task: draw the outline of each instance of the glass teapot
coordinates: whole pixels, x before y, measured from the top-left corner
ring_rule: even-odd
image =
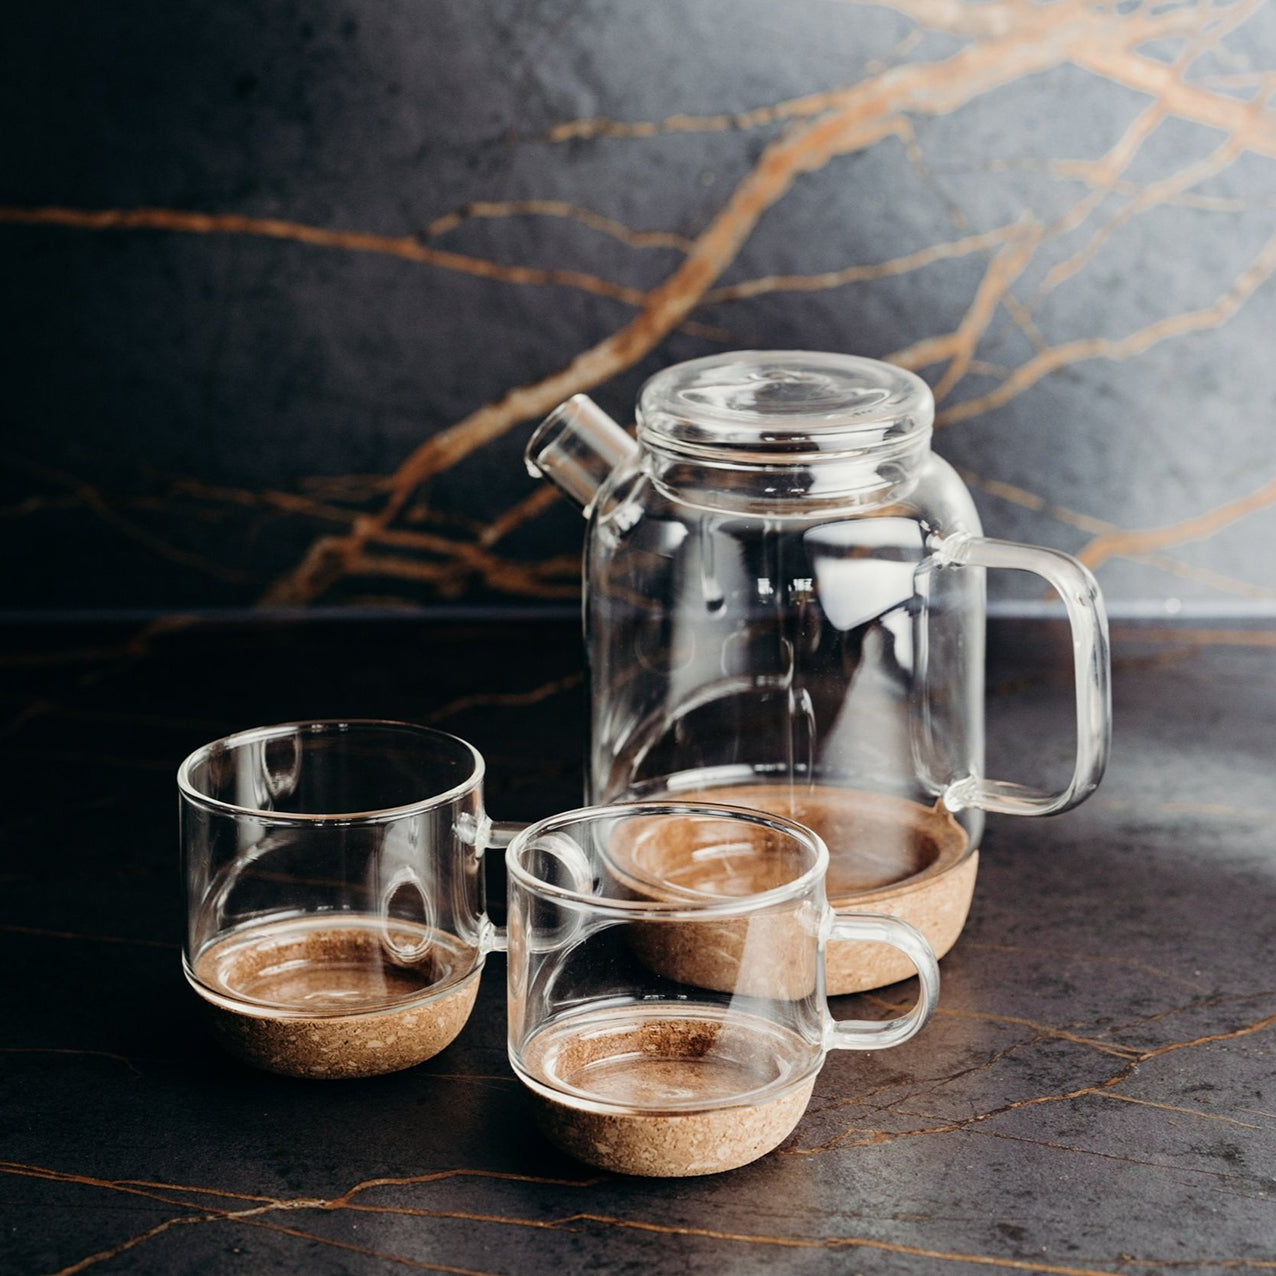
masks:
[[[583,394],[564,403],[541,424],[527,446],[527,468],[550,479],[586,513],[584,626],[592,687],[588,800],[599,803],[672,795],[769,810],[807,823],[830,845],[828,895],[838,911],[891,913],[915,922],[941,956],[963,928],[973,889],[984,811],[1038,816],[1066,810],[1093,792],[1105,767],[1111,729],[1107,624],[1097,583],[1082,563],[1059,551],[985,538],[970,494],[952,467],[930,451],[934,397],[920,377],[878,361],[838,353],[734,352],[670,366],[647,381],[638,400],[636,441]],[[1076,757],[1071,779],[1060,792],[1045,792],[984,775],[984,637],[986,568],[1035,572],[1059,593],[1071,624],[1076,692]],[[889,953],[830,952],[829,991],[847,993],[904,977]],[[684,885],[724,865],[688,865],[679,870]]]

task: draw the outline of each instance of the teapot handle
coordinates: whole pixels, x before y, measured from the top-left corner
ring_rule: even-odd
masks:
[[[1061,551],[961,533],[932,541],[940,565],[969,566],[1027,571],[1042,577],[1058,594],[1065,607],[1071,630],[1074,660],[1077,743],[1075,765],[1070,783],[1059,792],[1049,793],[1011,782],[967,776],[951,784],[942,797],[952,811],[973,806],[990,812],[1021,815],[1047,815],[1067,810],[1081,802],[1096,788],[1107,764],[1111,731],[1110,663],[1107,620],[1100,589],[1091,572],[1080,561]]]

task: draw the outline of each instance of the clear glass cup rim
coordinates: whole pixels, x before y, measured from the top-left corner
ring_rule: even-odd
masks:
[[[185,758],[177,771],[177,784],[182,797],[194,805],[214,813],[281,824],[298,825],[377,824],[398,820],[439,808],[467,794],[482,783],[485,772],[485,760],[475,747],[457,735],[424,725],[390,719],[333,718],[292,721],[242,730],[200,746]],[[268,740],[300,734],[337,736],[350,735],[356,732],[387,735],[396,733],[442,741],[457,745],[471,761],[471,771],[461,782],[444,791],[433,793],[411,803],[368,811],[311,813],[248,807],[202,793],[192,780],[194,770],[209,759],[215,749],[238,749]]]
[[[819,835],[796,821],[750,808],[718,803],[668,800],[621,803],[584,807],[556,814],[521,829],[510,842],[505,857],[508,876],[532,893],[600,913],[628,917],[646,917],[675,920],[748,915],[803,896],[818,885],[821,894],[830,856],[826,845]],[[800,875],[779,886],[744,896],[721,896],[673,886],[668,891],[677,898],[658,900],[629,900],[591,894],[549,882],[533,874],[519,862],[519,857],[534,839],[565,831],[568,826],[614,819],[640,819],[663,815],[702,816],[766,827],[793,839],[813,854],[813,861]]]

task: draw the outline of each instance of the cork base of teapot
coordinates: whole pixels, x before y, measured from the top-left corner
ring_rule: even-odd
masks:
[[[976,849],[940,873],[910,879],[883,891],[829,901],[840,915],[875,914],[892,916],[911,923],[924,935],[938,959],[949,953],[963,930],[972,900],[980,855]],[[876,989],[911,977],[916,973],[908,959],[896,949],[883,944],[851,943],[832,941],[826,950],[826,987],[829,995],[843,995]]]
[[[904,919],[922,932],[938,958],[950,950],[963,929],[973,896],[979,860],[962,827],[945,808],[924,806],[901,798],[835,786],[744,783],[670,791],[669,798],[749,807],[796,820],[818,833],[830,848],[827,896],[839,915],[884,914]],[[626,844],[610,848],[614,866],[634,887],[658,896],[661,885],[727,895],[738,895],[775,886],[785,870],[767,851],[761,833],[753,854],[735,858],[696,854],[690,823],[685,833],[676,821],[657,837],[631,836]],[[832,941],[826,952],[826,989],[833,996],[877,989],[912,976],[915,971],[905,955],[887,945]],[[738,963],[744,940],[723,928],[722,942],[704,945],[699,956],[674,950],[671,942],[646,942],[644,955],[652,965],[672,977],[704,987],[741,991]],[[813,972],[802,970],[798,983],[813,981]],[[772,951],[772,960],[783,964],[785,953]]]

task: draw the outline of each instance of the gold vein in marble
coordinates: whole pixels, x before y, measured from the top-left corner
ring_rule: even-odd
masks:
[[[1158,320],[1121,338],[1084,338],[1050,347],[1014,369],[1003,384],[990,392],[943,409],[936,416],[936,425],[947,425],[981,415],[1006,404],[1047,375],[1082,362],[1099,359],[1122,363],[1167,340],[1217,328],[1225,324],[1276,270],[1276,235],[1273,235],[1218,299],[1211,305]]]
[[[221,234],[263,237],[347,251],[389,256],[450,271],[522,286],[560,285],[633,305],[641,304],[643,293],[580,271],[509,265],[431,247],[413,235],[391,236],[352,230],[335,230],[283,219],[158,208],[88,210],[60,207],[22,208],[0,207],[0,223],[59,226],[97,230],[153,230],[202,234]]]
[[[900,111],[947,113],[972,98],[1019,77],[1060,63],[1082,31],[1090,38],[1118,31],[1123,50],[1183,27],[1183,12],[1149,20],[1139,13],[1119,20],[1118,29],[1105,17],[1098,25],[1083,9],[1062,5],[1039,11],[1031,37],[978,43],[942,62],[906,66],[833,95],[819,95],[821,107],[836,108],[770,144],[690,250],[684,263],[661,285],[652,290],[638,316],[616,334],[583,353],[558,374],[514,390],[422,444],[397,471],[391,497],[376,520],[383,524],[396,518],[412,489],[523,421],[544,413],[574,392],[588,389],[638,360],[697,304],[709,285],[739,251],[763,211],[782,198],[798,175],[823,167],[835,156],[866,148],[887,137],[911,131]],[[357,559],[362,551],[357,532],[348,537],[323,537],[295,570],[276,582],[266,600],[274,602],[303,602],[323,592],[347,562]]]
[[[101,1188],[201,1212],[172,1218],[61,1269],[54,1276],[71,1276],[138,1246],[177,1225],[216,1222],[232,1222],[245,1225],[254,1225],[314,1242],[428,1270],[461,1273],[465,1276],[489,1276],[459,1267],[421,1262],[401,1255],[369,1249],[336,1239],[303,1232],[265,1221],[259,1216],[276,1211],[336,1210],[350,1207],[350,1197],[366,1189],[389,1184],[412,1185],[464,1177],[475,1177],[563,1187],[589,1187],[598,1180],[581,1180],[458,1169],[399,1179],[371,1179],[355,1185],[342,1196],[331,1200],[316,1198],[281,1198],[229,1189],[161,1183],[144,1180],[110,1180],[37,1166],[0,1160],[0,1172],[42,1180]],[[179,1199],[182,1193],[249,1202],[253,1203],[237,1210],[199,1206]],[[373,1212],[376,1207],[369,1207],[363,1212]]]
[[[1113,555],[1120,554],[1128,557],[1151,550],[1173,547],[1209,538],[1221,530],[1254,513],[1276,504],[1276,477],[1256,490],[1204,513],[1160,528],[1137,531],[1108,531],[1096,537],[1077,556],[1092,569]]]
[[[445,560],[414,567],[398,554],[368,548],[386,541],[392,525],[420,516],[422,505],[410,503],[420,485],[510,429],[631,366],[699,306],[799,284],[793,280],[760,280],[714,290],[709,286],[735,258],[763,212],[782,199],[797,177],[894,136],[919,164],[911,116],[947,114],[1002,85],[1070,63],[1152,99],[1101,161],[1059,162],[1056,175],[1084,179],[1095,187],[1059,223],[1000,243],[958,329],[896,353],[907,367],[947,361],[938,386],[943,399],[977,363],[977,348],[998,308],[1004,308],[1035,345],[1034,357],[1004,373],[993,391],[942,408],[941,425],[1000,407],[1054,371],[1088,359],[1128,360],[1161,341],[1222,325],[1272,273],[1275,238],[1211,308],[1163,318],[1121,339],[1083,339],[1049,346],[1035,329],[1031,311],[1009,288],[1032,258],[1031,244],[1052,240],[1089,217],[1160,123],[1172,116],[1228,133],[1215,155],[1141,191],[1049,280],[1052,288],[1073,275],[1122,221],[1176,198],[1243,152],[1276,156],[1276,116],[1265,107],[1270,77],[1260,76],[1248,101],[1184,76],[1195,60],[1254,14],[1262,0],[1138,10],[1122,14],[1074,0],[1045,7],[1019,1],[969,6],[953,0],[897,0],[888,6],[925,28],[970,37],[970,43],[948,59],[886,67],[853,85],[739,113],[631,124],[580,120],[562,125],[554,137],[653,136],[657,133],[789,125],[766,149],[701,233],[693,239],[631,229],[566,203],[534,200],[472,205],[433,223],[427,233],[444,234],[466,217],[540,215],[577,219],[633,247],[673,247],[686,258],[662,284],[644,293],[573,271],[540,271],[431,250],[416,237],[333,231],[284,221],[165,210],[0,210],[0,220],[30,220],[33,214],[55,224],[260,234],[353,251],[380,252],[511,283],[577,286],[637,308],[633,320],[547,378],[512,390],[421,444],[392,475],[374,485],[384,503],[376,513],[347,512],[345,531],[318,537],[301,561],[266,590],[266,603],[304,603],[321,595],[343,577],[365,575],[420,581],[451,597],[475,577],[512,594],[568,598],[572,583],[527,566],[477,559],[459,544],[415,547]],[[913,268],[946,255],[939,244],[902,261],[811,276],[812,289]],[[1172,64],[1160,63],[1140,50],[1157,37],[1182,37],[1184,48]],[[1197,568],[1139,557],[1213,587],[1228,588],[1226,579]],[[499,528],[501,534],[543,511],[549,503],[530,502]],[[495,541],[478,534],[479,549]]]
[[[963,938],[962,947],[970,950],[1015,955],[1048,956],[1066,961],[1111,966],[1137,971],[1180,986],[1190,991],[1199,993],[1205,991],[1205,985],[1197,981],[1176,976],[1160,968],[1136,959],[1115,956],[1110,954],[1093,954],[1035,944],[1029,948],[1017,945],[999,944]],[[935,1013],[949,1013],[940,1006]]]
[[[957,328],[945,337],[920,341],[892,356],[891,361],[912,369],[923,368],[943,359],[949,364],[934,389],[936,401],[942,401],[967,372],[977,346],[1013,284],[1030,263],[1043,238],[1042,228],[1029,216],[1020,222],[1017,234],[992,256],[974,296]]]
[[[141,544],[158,556],[226,582],[242,583],[249,579],[245,573],[180,549],[119,514],[103,496],[97,487],[71,474],[32,462],[11,457],[9,462],[19,465],[33,475],[71,489],[79,505],[89,510],[102,521],[126,537]],[[4,211],[0,210],[0,221]]]
[[[1120,228],[1131,219],[1170,202],[1195,186],[1224,172],[1244,153],[1244,146],[1232,136],[1202,161],[1187,166],[1171,176],[1143,187],[1128,202],[1093,233],[1085,246],[1065,261],[1058,263],[1049,270],[1039,286],[1036,296],[1038,301],[1059,286],[1079,273]]]
[[[1161,547],[1175,547],[1204,539],[1241,518],[1270,506],[1276,498],[1270,496],[1266,487],[1255,493],[1153,531],[1127,531],[1114,524],[1051,502],[1042,497],[1003,480],[988,479],[964,468],[958,470],[967,485],[1086,533],[1093,538],[1080,557],[1095,569],[1110,557],[1126,557],[1183,578],[1208,584],[1222,592],[1253,598],[1276,598],[1276,588],[1254,584],[1171,558],[1155,551]]]
[[[1200,1109],[1190,1108],[1180,1105],[1167,1104],[1123,1094],[1113,1091],[1105,1091],[1102,1098],[1173,1113],[1253,1130],[1263,1130],[1271,1128],[1270,1122],[1261,1124],[1243,1121],[1222,1114],[1206,1112]]]
[[[527,521],[534,520],[558,502],[562,495],[553,485],[543,484],[534,489],[528,496],[516,502],[484,528],[478,536],[479,544],[488,549]]]
[[[212,1221],[219,1215],[184,1215],[167,1219],[156,1225],[109,1248],[99,1251],[69,1265],[58,1269],[52,1276],[74,1276],[102,1262],[109,1261],[177,1226]]]
[[[1003,1131],[978,1128],[969,1133],[981,1138],[1028,1145],[1056,1152],[1067,1153],[1070,1157],[1093,1158],[1104,1161],[1113,1161],[1125,1166],[1138,1166],[1160,1171],[1168,1175],[1186,1175],[1212,1179],[1222,1188],[1229,1176],[1226,1170],[1214,1170],[1202,1167],[1182,1167],[1175,1159],[1155,1160],[1145,1156],[1080,1147],[1046,1138],[1040,1138]],[[1225,1270],[1270,1270],[1276,1266],[1276,1260],[1207,1259],[1190,1262],[1190,1268],[1199,1271],[1209,1268],[1221,1268]],[[1144,1259],[1138,1265],[1146,1267],[1178,1269],[1186,1264],[1169,1259]]]
[[[585,679],[583,673],[577,672],[525,691],[496,693],[476,693],[460,696],[426,715],[422,721],[433,724],[474,708],[485,707],[525,707],[536,704],[581,685]]]
[[[352,1242],[308,1232],[256,1218],[236,1219],[246,1225],[319,1244],[340,1250],[356,1253],[382,1261],[420,1270],[446,1273],[450,1276],[499,1276],[499,1274],[488,1271],[426,1261],[395,1252],[379,1250]]]
[[[107,1180],[34,1166],[3,1162],[0,1171],[32,1177],[99,1187],[200,1210],[199,1215],[169,1220],[62,1270],[75,1273],[137,1245],[182,1222],[236,1222],[410,1266],[460,1273],[469,1269],[426,1264],[397,1253],[375,1250],[268,1221],[260,1216],[278,1210],[323,1210],[353,1209],[366,1213],[407,1214],[546,1229],[546,1221],[465,1211],[431,1210],[408,1206],[356,1204],[353,1197],[376,1188],[415,1186],[468,1176],[582,1188],[598,1180],[562,1180],[460,1169],[423,1175],[363,1180],[336,1198],[279,1198],[224,1189],[157,1183],[141,1180]],[[1276,1025],[1276,1013],[1240,1026],[1126,1054],[1123,1067],[1108,1078],[1063,1092],[1028,1097],[964,1119],[905,1131],[849,1131],[816,1147],[783,1149],[789,1154],[810,1154],[907,1138],[965,1131],[1003,1112],[1092,1097],[1113,1098],[1114,1088],[1148,1061],[1183,1050],[1240,1039]],[[817,1238],[772,1236],[665,1225],[580,1211],[551,1222],[549,1228],[587,1222],[608,1226],[714,1238],[750,1244],[797,1248],[863,1248],[1010,1270],[1048,1271],[1069,1276],[1085,1276],[1099,1270],[1067,1265],[1044,1265],[1000,1256],[936,1250],[852,1236]],[[182,1201],[181,1194],[212,1196],[252,1203],[241,1210],[213,1209]],[[1202,1266],[1276,1267],[1261,1260],[1198,1259]],[[1225,999],[1170,1009],[1153,1018],[1204,1008]],[[1038,1030],[1044,1027],[1013,1016],[993,1016],[997,1020]],[[1046,1142],[1042,1145],[1073,1154],[1086,1150]],[[1076,1037],[1077,1043],[1092,1048],[1109,1044]],[[1130,1261],[1158,1267],[1164,1260],[1145,1258]],[[1185,1109],[1186,1114],[1208,1118],[1220,1115]],[[1231,1124],[1247,1125],[1230,1117]]]
[[[184,494],[215,503],[268,509],[287,514],[295,514],[361,531],[365,542],[411,553],[400,556],[376,555],[366,550],[333,566],[332,580],[359,574],[431,582],[444,597],[457,595],[476,580],[514,596],[575,600],[579,593],[579,558],[575,553],[527,562],[502,557],[491,552],[490,547],[524,521],[554,504],[539,488],[525,503],[525,509],[513,508],[490,526],[473,525],[474,540],[459,540],[412,528],[381,526],[362,511],[296,493],[230,488],[189,481],[177,485]],[[323,552],[329,542],[320,540],[316,571],[324,568]]]
[[[1129,1059],[1137,1056],[1138,1052],[1135,1048],[1096,1038],[1086,1036],[1022,1017],[985,1012],[953,1010],[937,1006],[936,1013],[951,1018],[1024,1027],[1031,1029],[1034,1035],[1029,1044],[1048,1039],[1065,1041],[1120,1058]]]
[[[1128,1057],[1123,1067],[1102,1080],[1064,1091],[1011,1100],[986,1111],[933,1125],[904,1130],[862,1130],[855,1127],[814,1146],[781,1149],[782,1154],[809,1155],[841,1148],[878,1145],[905,1139],[964,1132],[998,1116],[1047,1104],[1066,1103],[1094,1096],[1103,1096],[1132,1077],[1141,1066],[1153,1060],[1175,1052],[1238,1039],[1269,1029],[1276,1024],[1276,1013],[1246,1025],[1220,1033],[1207,1034],[1188,1040],[1142,1050]],[[1158,1019],[1177,1012],[1165,1011]],[[1060,1150],[1075,1151],[1080,1149],[1060,1147]]]
[[[863,1249],[1010,1270],[1046,1272],[1061,1276],[1111,1276],[1101,1269],[1034,1262],[1001,1256],[941,1250],[857,1236],[810,1237],[738,1232],[685,1225],[674,1225],[583,1211],[547,1221],[455,1211],[430,1211],[390,1206],[363,1209],[368,1212],[489,1222],[542,1230],[577,1230],[575,1225],[585,1223],[610,1228],[710,1239],[750,1245],[795,1249]],[[226,1221],[254,1227],[416,1268],[457,1273],[467,1276],[489,1276],[466,1268],[424,1262],[401,1254],[372,1248],[267,1221],[260,1216],[274,1209],[328,1209],[322,1202],[303,1199],[291,1202],[277,1201],[238,1211],[213,1211],[169,1219],[117,1245],[62,1269],[56,1276],[69,1276],[134,1247],[177,1225]],[[1204,1265],[1268,1267],[1263,1261],[1205,1259]],[[1158,1259],[1135,1259],[1140,1265],[1162,1265]],[[1076,1151],[1061,1146],[1046,1144],[1061,1151]]]
[[[975,253],[997,248],[1021,232],[1021,224],[1017,222],[1012,225],[932,245],[920,250],[878,263],[848,266],[836,270],[804,275],[796,274],[764,276],[705,291],[700,304],[706,306],[728,303],[775,293],[827,291],[855,283],[877,280],[908,274],[941,261],[956,259]]]
[[[427,227],[425,233],[428,238],[440,237],[471,220],[502,219],[518,217],[542,217],[571,220],[607,235],[630,247],[639,248],[662,248],[686,252],[693,242],[686,236],[666,231],[640,231],[589,209],[558,200],[525,199],[508,201],[476,201],[466,204],[459,211],[434,219]]]

